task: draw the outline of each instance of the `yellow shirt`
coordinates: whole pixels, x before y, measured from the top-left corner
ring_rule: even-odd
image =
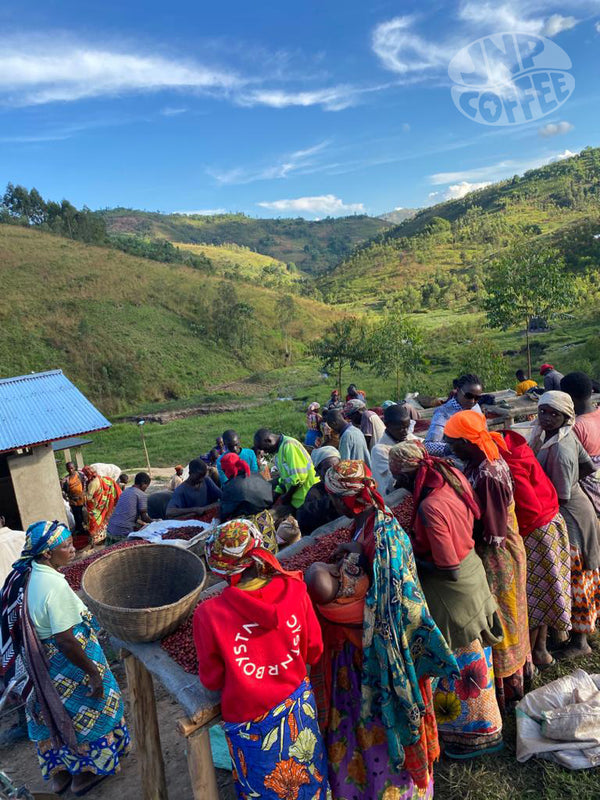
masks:
[[[64,575],[52,567],[34,561],[28,585],[27,595],[29,615],[40,639],[46,639],[56,634],[64,632],[81,623],[81,613],[86,610],[86,606],[68,584]]]
[[[537,381],[530,379],[519,382],[516,386],[516,392],[517,396],[521,396],[525,394],[528,390],[532,388],[537,387]]]

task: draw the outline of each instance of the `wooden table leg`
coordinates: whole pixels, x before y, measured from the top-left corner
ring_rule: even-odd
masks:
[[[194,800],[219,800],[216,776],[212,755],[208,728],[204,728],[191,734],[186,740],[188,767],[190,775]]]
[[[164,763],[161,746],[152,676],[140,661],[132,655],[128,655],[124,658],[131,706],[133,712],[135,735],[141,771],[141,800],[168,800]]]

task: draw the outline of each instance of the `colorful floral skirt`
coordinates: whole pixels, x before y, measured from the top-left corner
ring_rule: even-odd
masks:
[[[478,639],[469,645],[453,651],[460,670],[460,679],[440,679],[434,694],[434,704],[440,740],[443,745],[445,755],[451,758],[464,759],[500,750],[503,746],[502,731],[502,720],[495,694],[491,647],[483,647]]]
[[[572,544],[570,548],[571,568],[572,608],[571,614],[572,632],[582,634],[590,634],[594,632],[598,616],[600,612],[600,569],[590,570],[584,570],[582,555]]]
[[[348,641],[333,662],[331,709],[326,739],[329,764],[329,781],[333,800],[411,800],[415,798],[422,800],[433,798],[433,775],[429,778],[427,787],[421,790],[417,787],[408,771],[393,773],[389,761],[386,731],[377,719],[364,726],[360,721],[361,676],[360,671],[360,651]]]
[[[496,678],[507,678],[523,667],[530,652],[530,645],[527,600],[527,558],[523,540],[519,533],[513,503],[509,509],[506,540],[503,547],[480,545],[477,550],[483,562],[491,593],[496,601],[504,635],[503,640],[498,644],[493,646],[493,665]]]
[[[246,723],[224,723],[223,728],[226,735],[233,766],[233,777],[237,794],[240,799],[257,798],[264,800],[326,800],[327,794],[326,759],[323,741],[318,727],[316,706],[310,682],[306,680],[285,700],[266,714]]]
[[[73,628],[73,632],[86,654],[98,667],[103,681],[103,697],[99,699],[88,697],[89,677],[59,651],[54,636],[43,641],[49,664],[50,676],[66,710],[71,718],[79,747],[76,752],[65,746],[57,749],[52,746],[48,729],[39,715],[39,706],[34,705],[33,716],[28,716],[29,738],[36,743],[39,762],[44,779],[49,779],[58,772],[66,770],[73,775],[83,772],[88,772],[99,775],[111,775],[118,771],[120,759],[128,753],[130,748],[130,738],[124,719],[124,707],[120,691],[96,636],[93,619],[90,614],[86,614],[84,621]]]
[[[527,593],[530,629],[534,629],[542,625],[546,625],[557,630],[569,630],[571,626],[571,564],[568,531],[563,517],[559,513],[548,524],[533,531],[523,538],[527,555]]]

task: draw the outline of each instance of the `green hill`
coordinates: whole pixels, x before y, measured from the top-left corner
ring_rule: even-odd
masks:
[[[306,273],[317,274],[330,270],[356,246],[389,227],[389,223],[384,220],[361,215],[312,221],[301,218],[261,219],[239,214],[226,214],[210,216],[154,213],[121,208],[99,211],[105,220],[109,234],[133,234],[149,238],[166,239],[183,247],[187,244],[203,244],[225,246],[234,243],[288,264],[293,264]]]
[[[240,377],[286,364],[286,350],[299,354],[303,343],[312,339],[336,314],[331,309],[310,299],[290,296],[249,283],[236,285],[186,265],[161,263],[131,256],[110,248],[92,246],[18,225],[2,224],[0,228],[0,283],[2,287],[0,357],[0,376],[60,367],[105,411],[112,412],[143,403],[196,395]]]
[[[381,233],[370,242],[360,246],[329,274],[320,278],[318,285],[328,301],[371,306],[381,305],[393,294],[407,311],[436,308],[441,301],[447,309],[469,305],[475,309],[481,294],[483,270],[488,259],[520,236],[549,241],[564,253],[568,265],[577,270],[600,264],[600,241],[593,236],[600,231],[600,148],[586,148],[580,155],[551,164],[469,194],[462,199],[445,202],[417,212],[415,216]]]

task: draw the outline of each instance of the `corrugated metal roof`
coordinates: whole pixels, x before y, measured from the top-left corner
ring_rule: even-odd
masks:
[[[0,379],[0,452],[52,441],[110,427],[110,423],[60,370],[44,372],[4,379]]]

